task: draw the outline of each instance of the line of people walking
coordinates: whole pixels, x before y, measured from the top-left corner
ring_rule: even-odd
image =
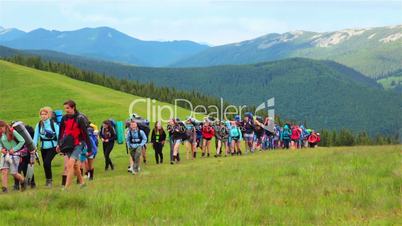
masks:
[[[95,124],[91,123],[87,116],[78,110],[76,104],[72,99],[63,103],[64,111],[58,110],[53,111],[50,107],[44,107],[39,110],[39,121],[34,128],[19,122],[13,122],[9,124],[0,120],[0,148],[1,152],[0,165],[2,176],[2,193],[8,193],[8,172],[14,177],[13,189],[24,191],[29,185],[32,189],[36,187],[33,166],[35,162],[40,163],[40,159],[36,150],[39,148],[45,176],[45,186],[51,188],[53,183],[52,161],[58,154],[64,157],[64,169],[62,175],[62,188],[67,189],[72,185],[74,177],[78,186],[85,187],[85,178],[93,181],[95,172],[94,163],[98,150],[98,139],[102,142],[103,151],[105,162],[105,171],[114,170],[115,166],[112,161],[111,155],[116,143],[125,144],[129,160],[128,173],[137,174],[141,171],[140,163],[146,164],[147,143],[151,143],[155,153],[155,161],[158,165],[164,163],[163,147],[168,141],[170,151],[170,164],[178,164],[181,160],[179,149],[181,145],[185,146],[186,159],[195,159],[199,148],[201,152],[201,158],[207,158],[211,156],[211,147],[213,139],[216,151],[214,157],[240,155],[267,150],[311,147],[315,147],[320,141],[320,135],[313,130],[307,129],[303,126],[286,124],[282,127],[277,125],[268,118],[255,117],[250,113],[246,113],[243,118],[236,116],[231,120],[219,120],[211,118],[205,118],[202,122],[190,117],[182,121],[178,118],[169,120],[165,131],[160,121],[156,122],[151,132],[149,121],[134,114],[125,122],[116,122],[112,119],[104,120],[99,130]],[[240,146],[244,141],[244,149]]]

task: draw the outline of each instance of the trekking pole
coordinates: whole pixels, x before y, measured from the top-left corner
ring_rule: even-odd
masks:
[[[39,166],[42,165],[40,163],[40,159],[37,151],[35,151],[35,159]]]

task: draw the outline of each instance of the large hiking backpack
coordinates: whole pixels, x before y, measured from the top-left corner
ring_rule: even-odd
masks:
[[[30,151],[30,152],[35,150],[36,149],[33,142],[31,135],[28,131],[26,127],[23,122],[19,121],[12,123],[12,128],[18,132],[23,138],[25,142],[24,146]]]
[[[282,135],[282,139],[287,140],[289,140],[291,137],[292,132],[291,131],[288,125],[285,125],[281,134]]]
[[[52,112],[52,116],[51,119],[59,125],[61,122],[63,115],[63,111],[61,110],[55,110]]]

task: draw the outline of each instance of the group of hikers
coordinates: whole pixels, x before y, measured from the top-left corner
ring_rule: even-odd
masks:
[[[78,111],[76,104],[73,100],[67,100],[64,104],[64,116],[62,110],[53,110],[49,107],[44,107],[39,110],[39,121],[34,128],[19,122],[13,122],[9,124],[4,121],[0,120],[0,148],[1,152],[0,167],[2,175],[2,193],[8,193],[8,172],[14,177],[14,184],[13,189],[23,191],[29,186],[33,188],[36,187],[33,169],[35,161],[40,163],[39,156],[36,150],[40,150],[46,181],[45,185],[50,188],[53,186],[52,161],[58,153],[64,157],[64,169],[62,175],[62,189],[68,189],[76,176],[76,183],[82,187],[86,186],[84,177],[94,180],[94,161],[98,151],[99,139],[102,145],[105,161],[105,171],[115,169],[110,156],[116,142],[120,144],[125,144],[129,160],[128,172],[135,174],[140,173],[140,158],[146,164],[147,143],[150,143],[155,152],[155,158],[156,164],[162,164],[164,159],[163,148],[167,140],[170,147],[170,164],[180,163],[179,149],[181,144],[185,145],[187,159],[195,159],[197,155],[197,149],[201,149],[201,157],[211,157],[211,143],[214,137],[216,152],[213,157],[242,155],[242,144],[244,140],[244,153],[250,153],[267,150],[311,147],[315,147],[320,141],[320,135],[313,130],[307,129],[303,126],[286,124],[282,127],[273,123],[269,118],[255,117],[250,113],[246,113],[243,118],[237,115],[233,120],[219,120],[207,117],[202,122],[190,117],[184,120],[177,118],[169,120],[165,130],[160,121],[156,122],[152,131],[148,120],[134,114],[125,122],[116,122],[112,119],[106,119],[99,128],[89,120],[87,116]]]

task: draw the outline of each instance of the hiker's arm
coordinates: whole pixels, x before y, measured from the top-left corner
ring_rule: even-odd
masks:
[[[35,127],[34,135],[33,140],[34,146],[37,147],[39,138],[39,122]]]
[[[18,132],[14,130],[13,132],[13,136],[15,137],[18,142],[19,143],[15,144],[17,145],[12,148],[14,152],[18,152],[23,146],[25,144],[25,140],[24,139]]]
[[[128,148],[131,149],[132,148],[130,142],[129,135],[130,137],[129,133],[130,133],[129,131],[126,135],[126,143]]]
[[[81,132],[83,136],[84,140],[87,145],[87,149],[91,151],[88,152],[92,152],[92,144],[90,140],[88,131],[86,127],[86,125],[83,119],[79,117],[78,119],[78,123],[81,130]]]
[[[144,146],[147,142],[147,138],[144,132],[144,131],[141,130],[140,133],[141,137],[142,135],[142,140],[139,146]]]
[[[59,130],[58,143],[58,147],[61,143],[61,140],[64,134],[65,124],[65,117],[63,116],[61,121]]]
[[[53,122],[56,135],[57,139],[59,136],[60,132],[60,128],[58,124],[54,122]]]

